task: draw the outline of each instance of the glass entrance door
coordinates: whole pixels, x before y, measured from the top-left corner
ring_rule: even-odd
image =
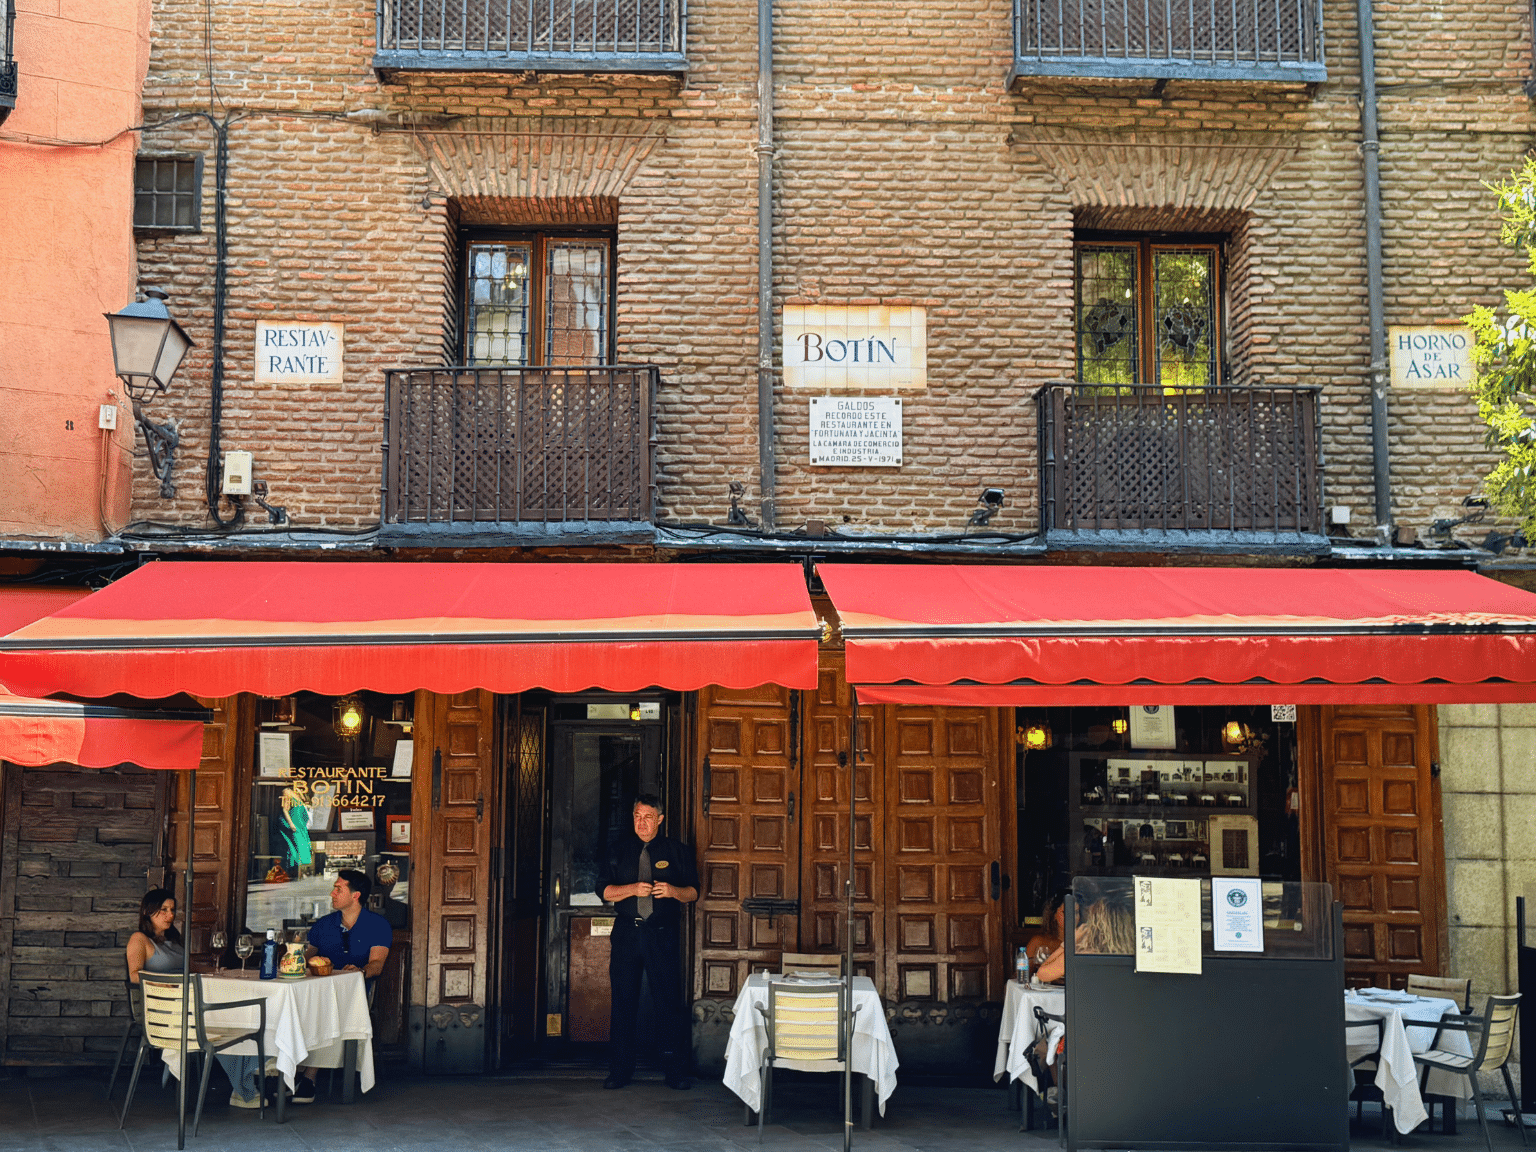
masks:
[[[612,928],[612,908],[604,905],[597,883],[608,852],[633,832],[632,809],[637,794],[665,795],[662,761],[662,725],[658,722],[611,723],[556,720],[553,726],[549,865],[547,898],[545,1046],[574,1055],[600,1056],[600,1050],[586,1046],[607,1043],[609,1015],[608,936]]]

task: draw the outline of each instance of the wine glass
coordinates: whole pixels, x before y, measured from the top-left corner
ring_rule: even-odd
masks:
[[[211,937],[211,949],[214,954],[216,974],[221,969],[223,956],[228,943],[227,936],[223,930],[216,930]]]
[[[237,937],[235,950],[241,961],[241,970],[244,975],[246,962],[254,951],[254,940],[250,934],[242,933]]]

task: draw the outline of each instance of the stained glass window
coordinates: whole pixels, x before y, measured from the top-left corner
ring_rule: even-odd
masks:
[[[1156,383],[1173,390],[1216,385],[1219,378],[1219,247],[1209,244],[1161,245],[1146,240],[1082,242],[1076,248],[1076,348],[1079,381],[1116,387],[1136,383]]]

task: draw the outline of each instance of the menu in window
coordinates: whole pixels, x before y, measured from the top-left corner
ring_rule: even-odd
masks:
[[[1135,971],[1199,975],[1202,971],[1201,936],[1201,881],[1197,879],[1134,877],[1133,882],[1135,897]]]

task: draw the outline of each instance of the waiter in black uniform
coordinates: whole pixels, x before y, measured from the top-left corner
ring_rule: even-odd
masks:
[[[598,889],[603,900],[618,905],[610,952],[611,1014],[609,1049],[610,1070],[603,1087],[619,1089],[630,1081],[635,1067],[636,1030],[642,975],[648,976],[665,1060],[667,1086],[678,1090],[690,1088],[691,1027],[684,994],[679,948],[679,932],[683,905],[698,900],[695,856],[692,847],[659,834],[664,815],[661,799],[644,793],[633,803],[634,836],[624,839],[609,856]]]

